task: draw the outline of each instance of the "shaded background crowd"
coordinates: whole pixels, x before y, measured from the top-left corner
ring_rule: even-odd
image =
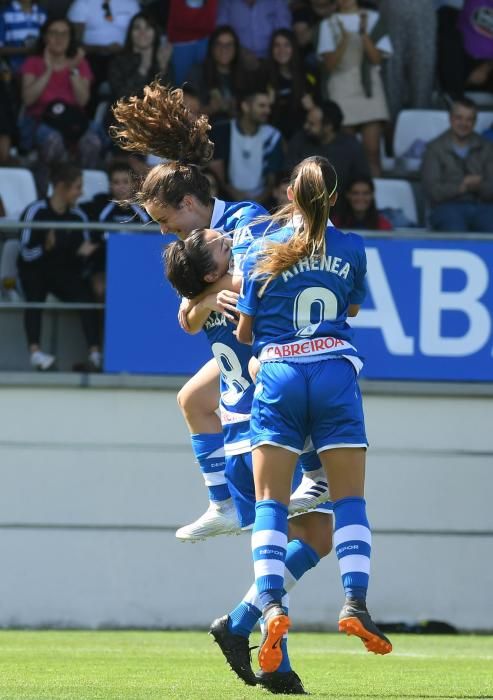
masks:
[[[338,173],[339,201],[331,219],[341,228],[381,230],[414,226],[441,231],[492,231],[493,214],[493,0],[151,0],[46,0],[41,6],[29,0],[13,0],[0,5],[0,193],[4,215],[13,213],[1,186],[22,168],[35,183],[32,200],[19,214],[26,224],[17,240],[3,250],[0,271],[4,298],[43,302],[49,292],[61,300],[88,304],[105,301],[105,233],[91,231],[90,222],[148,222],[147,214],[135,205],[118,206],[115,202],[130,199],[135,183],[157,160],[119,151],[108,136],[113,101],[138,93],[152,80],[183,88],[189,110],[209,116],[216,151],[207,171],[214,195],[229,200],[252,199],[271,209],[284,202],[287,179],[294,164],[315,153],[329,158]],[[55,358],[40,349],[41,309],[27,308],[24,324],[33,368],[51,369]],[[100,326],[97,308],[79,310],[89,350],[88,370],[101,368]],[[72,231],[29,229],[29,221],[86,221],[88,230]],[[85,187],[97,170],[103,171],[102,191]]]

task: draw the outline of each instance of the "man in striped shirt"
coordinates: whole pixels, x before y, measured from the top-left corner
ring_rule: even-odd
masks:
[[[32,52],[34,45],[40,34],[40,29],[48,17],[45,10],[31,0],[13,0],[0,11],[0,57],[5,57],[8,61],[12,70],[17,71],[23,63],[25,56]]]

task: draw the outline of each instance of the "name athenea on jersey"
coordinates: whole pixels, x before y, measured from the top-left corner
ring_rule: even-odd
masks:
[[[298,358],[305,357],[333,352],[338,352],[357,351],[350,343],[341,339],[329,336],[316,338],[302,342],[297,342],[282,344],[270,344],[265,346],[262,350],[258,358],[261,362],[277,360],[282,360],[288,358]]]
[[[290,268],[281,273],[283,281],[286,282],[296,275],[304,272],[315,271],[324,271],[331,272],[345,279],[348,277],[351,267],[349,262],[345,262],[339,257],[329,255],[327,256],[322,256],[306,257],[301,260]]]

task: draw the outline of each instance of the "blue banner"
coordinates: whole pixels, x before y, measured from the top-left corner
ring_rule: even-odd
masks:
[[[493,381],[493,241],[381,239],[366,238],[368,265],[368,296],[358,316],[350,321],[356,330],[356,344],[365,356],[364,378],[371,379],[450,381]],[[179,299],[165,279],[161,260],[163,247],[167,240],[157,234],[112,234],[108,246],[105,372],[191,374],[211,357],[205,335],[189,336],[182,332],[177,322]]]

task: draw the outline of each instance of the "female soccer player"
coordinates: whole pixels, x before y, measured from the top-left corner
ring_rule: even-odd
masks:
[[[366,594],[369,580],[371,537],[364,497],[365,456],[367,444],[361,398],[356,376],[362,364],[345,319],[356,314],[365,295],[366,258],[362,239],[355,234],[344,234],[327,223],[331,206],[336,202],[336,172],[326,159],[316,156],[303,160],[294,171],[288,193],[291,202],[272,219],[284,228],[253,245],[244,265],[243,289],[237,307],[240,313],[237,335],[240,342],[253,343],[253,352],[261,362],[252,409],[251,431],[256,497],[256,513],[252,542],[255,576],[265,627],[259,653],[259,664],[265,672],[274,672],[284,660],[280,641],[291,623],[282,605],[287,539],[287,513],[292,475],[299,455],[309,434],[326,471],[334,507],[335,522],[334,539],[346,600],[339,617],[339,630],[360,637],[368,650],[380,654],[390,653],[392,646],[371,619],[366,607]]]
[[[226,232],[247,224],[256,216],[266,212],[261,206],[251,202],[228,203],[211,197],[209,181],[200,168],[212,158],[213,146],[208,137],[210,126],[205,115],[194,118],[184,103],[182,90],[173,90],[154,82],[144,88],[143,97],[134,96],[118,101],[113,110],[116,124],[111,130],[113,138],[121,148],[144,154],[153,154],[169,160],[153,167],[144,180],[136,200],[160,226],[162,234],[173,233],[184,240],[195,227],[212,226]],[[194,541],[216,535],[238,531],[238,523],[224,473],[224,448],[221,424],[216,412],[219,401],[219,373],[216,360],[212,359],[191,378],[179,392],[177,400],[191,435],[192,448],[201,470],[209,495],[209,508],[199,519],[177,531],[177,537],[185,541]],[[186,319],[187,306],[180,309],[179,319],[183,329],[188,330]]]
[[[184,103],[182,90],[167,88],[156,82],[145,87],[143,96],[119,100],[113,110],[116,124],[111,130],[113,137],[120,147],[129,151],[155,155],[171,160],[153,167],[146,177],[137,196],[137,201],[160,226],[162,234],[173,233],[185,240],[193,229],[210,226],[225,233],[242,228],[245,240],[249,239],[249,222],[266,211],[260,205],[250,202],[231,203],[211,198],[209,181],[200,168],[212,158],[213,146],[208,137],[210,126],[205,115],[193,116]],[[221,424],[216,412],[219,402],[219,372],[217,362],[213,358],[180,390],[177,399],[191,435],[192,448],[199,464],[209,493],[209,509],[196,521],[179,529],[176,534],[179,539],[193,541],[220,534],[237,531],[238,524],[224,473],[224,448]],[[183,330],[189,330],[187,321],[188,305],[183,305],[179,317]]]
[[[248,246],[241,229],[234,232],[232,240],[213,230],[206,229],[194,232],[184,241],[176,241],[167,247],[165,255],[167,277],[183,296],[195,296],[210,282],[227,288],[218,293],[208,290],[189,312],[189,324],[192,332],[205,331],[221,370],[221,409],[226,457],[226,475],[242,529],[252,528],[255,517],[255,497],[250,440],[250,414],[254,388],[248,369],[251,358],[251,348],[238,342],[234,334],[235,325],[226,319],[220,311],[225,307],[229,314],[234,314],[237,294],[227,289],[235,284],[233,280],[224,278],[230,267],[231,259],[239,266]],[[215,620],[211,626],[211,632],[231,667],[243,681],[250,685],[259,683],[274,693],[304,693],[300,678],[291,668],[287,651],[287,640],[282,640],[283,662],[274,673],[261,673],[255,676],[251,667],[248,638],[262,614],[256,587],[254,583],[239,604],[231,613]],[[286,559],[286,593],[283,598],[284,607],[288,605],[287,593],[306,572],[317,564],[321,558],[330,552],[332,529],[331,504],[323,503],[316,510],[293,518],[290,522]],[[315,452],[301,456],[293,486],[298,485],[303,467],[314,477],[314,470],[321,470],[321,464]],[[290,511],[298,498],[291,496]]]

